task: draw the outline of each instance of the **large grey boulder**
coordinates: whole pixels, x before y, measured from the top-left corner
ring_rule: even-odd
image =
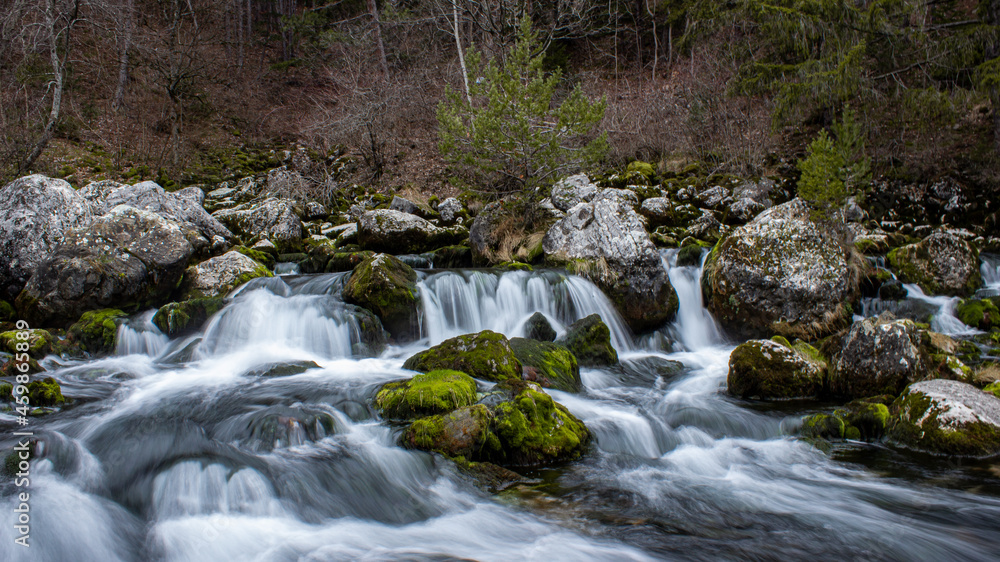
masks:
[[[185,271],[183,281],[181,286],[182,300],[199,298],[222,297],[240,285],[252,279],[259,277],[269,277],[273,274],[263,265],[251,258],[237,251],[233,250],[219,256],[215,257],[190,267]]]
[[[394,254],[422,253],[458,242],[465,232],[460,228],[447,229],[438,227],[426,220],[411,214],[389,209],[380,209],[365,212],[358,221],[358,242],[363,249]]]
[[[440,215],[440,220],[442,224],[449,225],[455,223],[459,217],[463,209],[462,203],[457,199],[453,197],[449,197],[440,203],[437,210]]]
[[[829,381],[831,394],[849,398],[860,398],[885,394],[896,395],[908,384],[924,378],[927,368],[924,364],[920,349],[920,330],[911,320],[894,320],[889,314],[883,317],[873,317],[854,323],[844,340],[841,353]]]
[[[88,225],[93,217],[91,207],[86,199],[78,194],[66,181],[39,175],[31,175],[17,179],[0,189],[0,299],[13,300],[25,285],[37,266],[46,259],[59,243],[67,230]]]
[[[887,258],[898,279],[904,283],[917,283],[926,294],[942,294],[965,296],[974,293],[981,283],[978,252],[974,246],[953,233],[945,230],[939,230],[924,238],[921,242],[897,248],[888,254]]]
[[[196,235],[177,224],[151,212],[139,210],[126,206],[118,206],[93,221],[89,226],[68,231],[59,245],[37,268],[16,302],[19,312],[31,322],[41,325],[65,324],[77,319],[84,311],[112,307],[126,310],[159,304],[175,289],[194,250],[189,238]]]
[[[824,391],[824,376],[827,366],[817,351],[806,344],[800,344],[798,349],[773,340],[751,340],[736,347],[730,355],[727,383],[729,392],[737,397],[765,400],[781,400],[811,398],[818,398]]]
[[[597,195],[600,190],[585,174],[578,174],[559,181],[552,187],[551,200],[556,209],[566,211],[580,203],[592,201]]]
[[[893,405],[893,411],[896,415],[890,434],[891,439],[902,446],[941,455],[984,457],[1000,454],[1000,399],[969,384],[950,380],[936,379],[916,383],[909,386]]]
[[[261,239],[268,239],[283,253],[293,252],[301,249],[303,235],[302,224],[291,200],[270,197],[260,201],[245,203],[232,208],[217,211],[212,215],[241,238],[245,244],[252,244]]]
[[[812,219],[809,206],[799,198],[769,209],[719,242],[707,259],[702,283],[707,307],[723,325],[737,334],[750,337],[777,335],[808,340],[831,333],[846,326],[851,318],[849,305],[858,291],[858,268],[854,264],[853,247],[848,242],[842,229],[831,223],[822,224]]]
[[[606,293],[632,329],[640,332],[660,327],[674,316],[678,306],[676,293],[670,283],[659,253],[647,234],[642,218],[634,209],[637,203],[636,195],[629,190],[604,189],[590,203],[580,203],[569,210],[564,218],[556,222],[543,238],[543,249],[548,260],[555,263],[562,263],[575,272],[591,279]]]

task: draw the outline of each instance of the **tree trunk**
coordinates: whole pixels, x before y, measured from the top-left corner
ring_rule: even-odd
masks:
[[[990,60],[1000,57],[1000,0],[989,0],[983,10],[987,25],[992,27],[989,34],[990,40],[986,41],[985,51],[986,59]],[[993,85],[990,89],[989,95],[993,109],[993,122],[994,148],[996,153],[1000,155],[1000,87]]]
[[[466,97],[471,109],[472,103],[468,78],[468,73],[465,61],[462,45],[460,39],[457,0],[452,0],[453,12],[454,33],[463,80]]]
[[[118,81],[112,105],[112,109],[117,112],[122,105],[129,76],[129,62],[133,31],[135,12],[134,0],[126,0],[125,5],[125,10],[122,33],[123,32],[122,44],[119,59],[119,72]]]
[[[375,0],[367,0],[367,4],[369,12],[374,22],[375,34],[381,68],[384,78],[387,79],[389,75],[386,56],[381,29],[380,18]]]
[[[171,53],[168,81],[166,91],[171,104],[169,117],[171,126],[169,143],[171,148],[171,160],[174,167],[179,164],[180,140],[181,102],[179,91],[181,79],[180,27],[182,14],[180,0],[172,0],[172,19],[169,32]]]

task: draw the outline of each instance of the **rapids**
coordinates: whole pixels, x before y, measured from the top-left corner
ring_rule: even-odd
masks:
[[[367,358],[353,308],[339,299],[346,274],[288,275],[251,281],[196,335],[167,340],[143,313],[120,328],[116,354],[96,361],[70,361],[51,356],[42,363],[77,403],[64,411],[30,420],[44,454],[31,468],[31,549],[16,546],[13,526],[0,525],[0,559],[7,561],[433,560],[872,559],[907,560],[995,560],[1000,549],[1000,470],[992,463],[931,458],[881,445],[848,442],[820,448],[793,436],[801,416],[825,405],[812,403],[753,404],[724,394],[730,343],[701,303],[700,267],[675,267],[675,252],[662,255],[680,302],[677,320],[656,338],[634,339],[605,296],[587,280],[551,271],[421,270],[419,284],[424,309],[421,340]],[[395,445],[400,427],[379,420],[369,403],[381,383],[412,375],[401,367],[407,356],[455,335],[489,329],[517,337],[533,312],[542,312],[560,333],[576,319],[598,312],[608,324],[624,365],[615,369],[583,369],[584,393],[549,392],[590,427],[596,440],[582,461],[526,472],[532,482],[493,496],[480,490],[443,458]],[[948,302],[907,290],[937,308],[940,327],[958,334]],[[0,483],[0,509],[9,514],[16,505],[13,484]],[[3,451],[13,448],[14,417],[3,412]],[[270,376],[281,366],[295,367],[283,376]],[[683,369],[662,368],[679,361]]]

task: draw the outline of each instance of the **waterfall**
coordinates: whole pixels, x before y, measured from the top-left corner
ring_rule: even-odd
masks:
[[[701,285],[704,262],[709,252],[703,250],[699,266],[677,267],[676,262],[679,250],[664,250],[661,255],[664,266],[667,270],[671,284],[677,294],[679,305],[676,319],[670,330],[674,340],[679,342],[689,351],[695,351],[724,343],[720,331],[714,319],[704,306]]]
[[[488,330],[496,331],[510,337],[524,336],[524,323],[536,312],[544,314],[559,335],[564,334],[567,325],[596,312],[609,327],[613,346],[621,353],[633,349],[632,335],[612,304],[594,284],[580,277],[550,271],[536,272],[446,271],[428,275],[417,283],[423,305],[422,336],[434,345],[454,336]]]
[[[927,296],[917,284],[904,284],[903,286],[907,291],[908,298],[938,307],[931,320],[931,329],[936,332],[952,336],[973,335],[981,332],[961,322],[955,315],[955,307],[961,299],[957,297],[951,297],[942,295],[936,296]]]
[[[983,254],[980,269],[984,288],[980,289],[980,293],[987,293],[983,296],[993,296],[1000,295],[1000,256]]]
[[[169,338],[159,330],[152,320],[156,313],[155,309],[144,312],[140,315],[131,319],[119,326],[116,336],[116,345],[115,354],[121,356],[137,354],[148,355],[154,357],[159,355],[169,342]]]

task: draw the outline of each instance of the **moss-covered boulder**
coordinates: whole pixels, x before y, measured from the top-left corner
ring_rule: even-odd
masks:
[[[835,415],[829,414],[816,414],[806,417],[803,421],[803,425],[801,429],[801,433],[804,437],[816,439],[843,439],[845,435],[845,423],[843,419]]]
[[[229,292],[252,279],[260,277],[269,277],[274,276],[265,266],[244,254],[234,250],[220,256],[215,257],[188,268],[185,272],[180,291],[183,300],[224,297]]]
[[[716,245],[706,260],[702,284],[706,306],[731,333],[750,338],[778,334],[791,338],[814,340],[846,327],[851,321],[850,303],[857,298],[861,258],[855,255],[853,246],[845,243],[845,233],[841,228],[814,220],[810,206],[799,198],[760,213],[749,223],[736,229]]]
[[[48,331],[40,329],[31,329],[29,330],[14,330],[0,333],[0,351],[4,351],[11,354],[27,352],[31,358],[39,359],[47,355],[53,351],[54,338]]]
[[[1000,301],[1000,297],[993,297],[991,298],[963,300],[956,308],[956,314],[959,319],[968,326],[987,331],[993,328],[1000,328],[1000,310],[996,304]]]
[[[515,355],[523,367],[526,380],[536,382],[544,387],[570,392],[579,392],[583,388],[577,360],[567,348],[553,343],[523,338],[512,338],[509,343]]]
[[[70,339],[79,345],[82,350],[92,354],[99,354],[111,352],[115,347],[117,331],[120,324],[124,322],[127,317],[126,313],[117,309],[103,309],[94,311],[89,311],[83,314],[80,319],[67,330],[67,334]]]
[[[855,438],[870,441],[881,439],[888,431],[891,420],[890,411],[888,405],[893,401],[891,396],[885,395],[883,396],[857,400],[851,402],[846,405],[842,415],[846,423],[846,433],[848,438]]]
[[[918,243],[904,246],[891,251],[887,256],[887,260],[899,279],[905,283],[916,283],[927,294],[942,294],[962,296],[971,295],[981,283],[978,252],[974,246],[951,232],[939,229]]]
[[[556,332],[552,327],[545,315],[540,312],[535,312],[527,321],[524,327],[526,338],[541,341],[550,342],[555,340],[557,336]]]
[[[512,381],[500,384],[512,394],[510,400],[502,402],[493,409],[492,428],[500,447],[491,452],[491,461],[504,466],[532,466],[577,459],[583,454],[590,439],[590,432],[581,421],[534,384],[521,381]]]
[[[728,376],[727,380],[729,393],[739,397],[766,400],[778,400],[816,398],[823,393],[826,364],[816,353],[811,355],[802,353],[791,347],[772,340],[751,340],[736,347],[730,356]]]
[[[153,323],[166,335],[173,337],[194,332],[201,328],[208,319],[226,305],[226,299],[218,297],[197,298],[179,302],[170,303],[161,307],[153,317]]]
[[[44,371],[36,359],[29,357],[27,362],[21,362],[14,359],[9,359],[0,366],[0,377],[14,377],[23,374],[36,374]],[[26,363],[28,366],[26,371],[22,365]]]
[[[597,314],[592,314],[568,326],[566,333],[557,342],[567,348],[576,358],[580,366],[610,366],[618,363],[618,355],[611,343],[610,330]]]
[[[899,445],[935,454],[974,457],[992,456],[1000,453],[1000,399],[971,385],[956,381],[936,379],[911,384],[893,404],[894,421],[890,433],[891,439]]]
[[[829,388],[832,394],[849,398],[861,398],[884,394],[897,395],[909,384],[925,377],[928,368],[920,348],[922,335],[917,325],[908,320],[897,320],[888,314],[878,317],[868,318],[854,324],[844,339],[839,359],[829,375]]]
[[[490,427],[494,416],[489,408],[482,403],[457,409],[444,415],[437,415],[418,419],[405,429],[400,438],[403,445],[411,448],[442,453],[447,456],[479,460],[491,456],[490,452],[495,450],[500,446]]]
[[[67,401],[62,394],[59,383],[53,377],[49,377],[39,380],[33,380],[27,384],[29,403],[32,407],[53,407],[62,405]]]
[[[6,301],[0,299],[0,322],[5,322],[14,320],[16,316],[16,311],[12,305]]]
[[[363,261],[355,267],[343,290],[344,300],[372,311],[380,320],[390,335],[398,341],[410,341],[419,336],[419,322],[420,300],[416,284],[417,276],[415,271],[396,257],[385,254],[376,254]]]
[[[702,253],[702,246],[696,243],[689,243],[682,246],[678,252],[676,264],[681,267],[692,266],[696,266],[700,264]]]
[[[399,211],[387,209],[379,209],[365,212],[358,220],[358,241],[362,249],[397,254],[406,254],[427,252],[441,247],[457,244],[469,234],[463,227],[440,228],[420,217]]]
[[[414,371],[427,372],[438,370],[457,370],[479,379],[497,382],[507,380],[522,380],[522,366],[516,357],[507,338],[501,334],[487,330],[479,333],[459,336],[446,340],[440,344],[407,359],[403,367]]]
[[[232,250],[244,255],[263,265],[270,270],[274,269],[276,262],[276,253],[265,251],[258,246],[252,248],[248,248],[245,246],[235,246]],[[269,249],[274,249],[273,244],[269,244]]]
[[[475,403],[477,396],[476,382],[469,376],[461,372],[449,370],[437,370],[425,374],[417,375],[408,380],[388,383],[382,386],[375,398],[375,406],[383,417],[397,419],[410,419],[438,414],[443,414]]]

